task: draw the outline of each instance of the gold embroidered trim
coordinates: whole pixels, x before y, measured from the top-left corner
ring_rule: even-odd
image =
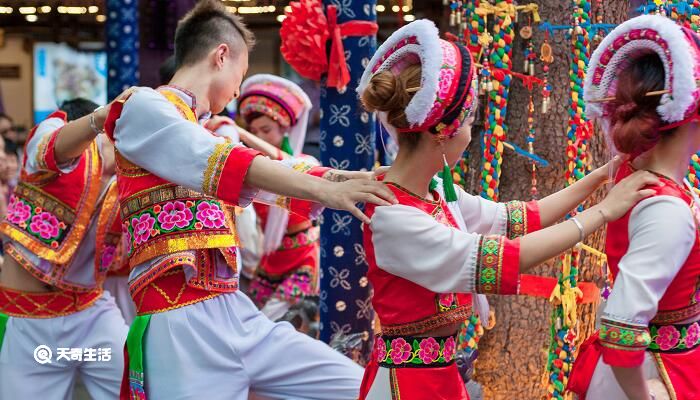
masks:
[[[204,199],[211,199],[211,198],[193,190],[173,184],[165,184],[149,188],[136,193],[121,201],[121,219],[124,220],[130,217],[134,214],[144,211],[144,209],[159,203],[181,199],[189,198]]]
[[[55,299],[61,297],[72,297],[62,291],[56,292],[30,292],[18,291],[6,288],[0,287],[0,295],[4,296],[7,300],[7,304],[15,307],[21,311],[20,313],[14,312],[9,310],[5,307],[0,307],[0,312],[9,316],[20,318],[44,319],[60,317],[70,315],[91,307],[101,296],[104,290],[100,289],[95,289],[92,293],[88,292],[83,295],[87,296],[92,294],[93,298],[89,301],[80,305],[76,305],[75,302],[69,303],[60,310],[51,310],[48,305]],[[35,310],[27,310],[5,293],[7,292],[14,293],[26,300],[34,306]],[[42,297],[47,296],[53,297],[41,304],[32,299],[37,295]]]
[[[203,186],[203,192],[212,196],[216,195],[219,184],[220,178],[227,160],[235,145],[231,143],[223,143],[219,144],[216,144],[214,150],[210,156],[204,173]]]
[[[664,364],[660,354],[651,352],[652,356],[653,356],[657,366],[658,371],[666,388],[670,398],[670,400],[677,400],[677,396],[670,378]]]
[[[654,324],[665,325],[671,324],[689,319],[700,315],[700,303],[696,303],[688,306],[684,308],[676,310],[664,311],[658,311],[656,315],[651,321],[650,324]]]
[[[48,142],[53,138],[53,133],[47,134],[42,137],[39,142],[37,146],[36,163],[39,170],[48,171],[49,168],[46,162],[46,156],[48,149]]]
[[[148,171],[132,163],[121,155],[119,151],[115,149],[115,165],[116,173],[121,176],[133,178],[136,177],[141,177],[151,175]]]
[[[462,305],[452,310],[432,315],[427,318],[422,320],[399,325],[393,325],[389,326],[385,325],[381,326],[382,335],[389,336],[407,336],[416,335],[451,324],[463,322],[471,316],[471,307],[468,305]]]

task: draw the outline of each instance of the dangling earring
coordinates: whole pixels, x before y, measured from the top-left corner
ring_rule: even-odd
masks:
[[[288,133],[285,133],[284,136],[281,146],[281,150],[291,156],[293,156],[293,150],[291,146]]]
[[[457,195],[454,186],[454,182],[451,169],[446,159],[444,152],[443,151],[443,156],[444,164],[442,176],[443,182],[443,186],[446,202],[452,202],[457,201]]]

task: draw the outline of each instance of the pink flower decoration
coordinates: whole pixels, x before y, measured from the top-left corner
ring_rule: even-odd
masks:
[[[18,225],[22,223],[27,221],[30,217],[32,208],[14,196],[11,196],[7,211],[7,219],[12,223]]]
[[[452,305],[454,301],[454,294],[450,293],[451,294],[440,294],[439,297],[439,305],[445,308],[450,308]]]
[[[109,245],[105,247],[101,257],[101,266],[104,267],[109,267],[112,263],[114,259],[116,251],[116,246]]]
[[[287,236],[285,236],[282,241],[283,248],[287,249],[291,249],[294,245],[294,243],[293,239]]]
[[[449,337],[445,342],[443,355],[445,360],[445,362],[449,362],[453,359],[456,352],[456,342],[454,338],[453,337]]]
[[[392,339],[391,346],[390,356],[394,365],[399,365],[409,360],[411,356],[412,352],[411,345],[402,338]]]
[[[421,340],[420,344],[420,348],[418,354],[419,358],[426,364],[429,364],[435,361],[439,358],[440,348],[439,343],[432,337]]]
[[[31,220],[30,228],[33,232],[37,233],[44,239],[53,239],[59,237],[59,222],[57,218],[51,214],[47,212],[42,212],[37,215],[33,216]]]
[[[446,101],[450,91],[453,81],[455,78],[455,72],[453,69],[443,68],[440,71],[438,96],[439,100]]]
[[[136,245],[144,243],[151,237],[151,231],[155,223],[155,219],[146,213],[137,218],[133,218],[132,221],[134,241]]]
[[[307,244],[308,243],[308,239],[307,235],[303,232],[302,232],[297,235],[297,237],[299,245],[303,246]]]
[[[225,224],[225,214],[217,204],[202,202],[197,206],[197,210],[196,215],[197,220],[203,223],[204,227],[211,228],[222,228]]]
[[[175,201],[173,202],[169,202],[164,205],[162,210],[158,215],[158,222],[160,223],[163,230],[168,231],[172,230],[176,227],[180,228],[184,228],[189,225],[193,218],[191,210],[181,201]]]
[[[684,338],[684,342],[687,348],[691,348],[697,343],[700,336],[700,325],[697,321],[687,328],[686,337]]]
[[[655,340],[660,349],[664,351],[669,350],[675,347],[679,342],[681,334],[673,325],[667,325],[662,327],[658,330],[656,339]]]
[[[374,352],[375,356],[375,360],[378,362],[382,362],[386,358],[387,352],[386,344],[383,338],[379,337],[375,339]]]

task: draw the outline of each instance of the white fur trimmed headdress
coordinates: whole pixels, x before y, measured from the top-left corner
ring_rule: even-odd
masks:
[[[590,101],[603,99],[615,96],[618,74],[642,56],[656,53],[660,58],[665,68],[665,82],[664,89],[670,92],[663,95],[657,110],[664,124],[669,125],[683,124],[686,119],[693,117],[697,113],[700,94],[697,82],[700,77],[700,53],[698,39],[694,32],[678,25],[670,19],[657,15],[644,15],[629,20],[620,25],[604,38],[591,57],[584,89],[584,98],[587,103],[588,116],[601,118],[603,123],[608,126],[610,117],[605,114],[605,103]]]
[[[364,71],[357,92],[362,94],[375,74],[384,71],[390,71],[397,75],[408,65],[421,64],[421,85],[407,106],[405,112],[409,128],[395,129],[400,132],[412,132],[430,130],[434,133],[449,137],[453,136],[476,104],[476,94],[472,82],[476,76],[470,52],[460,45],[440,39],[439,32],[434,23],[428,20],[417,20],[395,31],[379,48]]]

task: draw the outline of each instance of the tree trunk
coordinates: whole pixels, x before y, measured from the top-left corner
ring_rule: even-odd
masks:
[[[496,315],[496,324],[480,341],[475,380],[483,386],[485,400],[509,399],[543,399],[547,391],[542,382],[549,344],[552,307],[548,301],[540,298],[491,296],[489,300]],[[540,198],[562,189],[565,184],[567,124],[570,93],[569,83],[570,43],[564,31],[558,31],[549,41],[554,51],[554,61],[550,66],[549,80],[553,88],[549,112],[543,116],[540,110],[541,94],[539,89],[535,89],[536,129],[535,153],[551,163],[547,168],[537,168],[538,190]],[[507,149],[504,154],[500,190],[500,201],[513,199],[530,200],[531,166],[530,161]],[[512,85],[509,99],[508,140],[527,150],[527,108],[529,93],[518,81]],[[541,17],[553,25],[570,25],[572,11],[572,1],[537,0]],[[481,159],[480,129],[475,129],[475,135],[470,150],[471,167],[468,183],[472,193],[480,193]],[[620,23],[628,17],[629,1],[603,0],[603,23]],[[579,306],[579,342],[593,331],[595,320],[595,305]],[[604,164],[608,159],[602,135],[598,131],[589,144],[594,167]],[[596,260],[584,254],[579,280],[602,282]],[[518,34],[513,48],[514,70],[522,72],[524,44]],[[556,276],[555,261],[550,261],[534,270],[533,274]],[[602,250],[603,236],[601,231],[586,243]],[[535,50],[539,52],[545,34],[537,29],[534,36]],[[541,78],[541,63],[537,62],[537,75]]]

